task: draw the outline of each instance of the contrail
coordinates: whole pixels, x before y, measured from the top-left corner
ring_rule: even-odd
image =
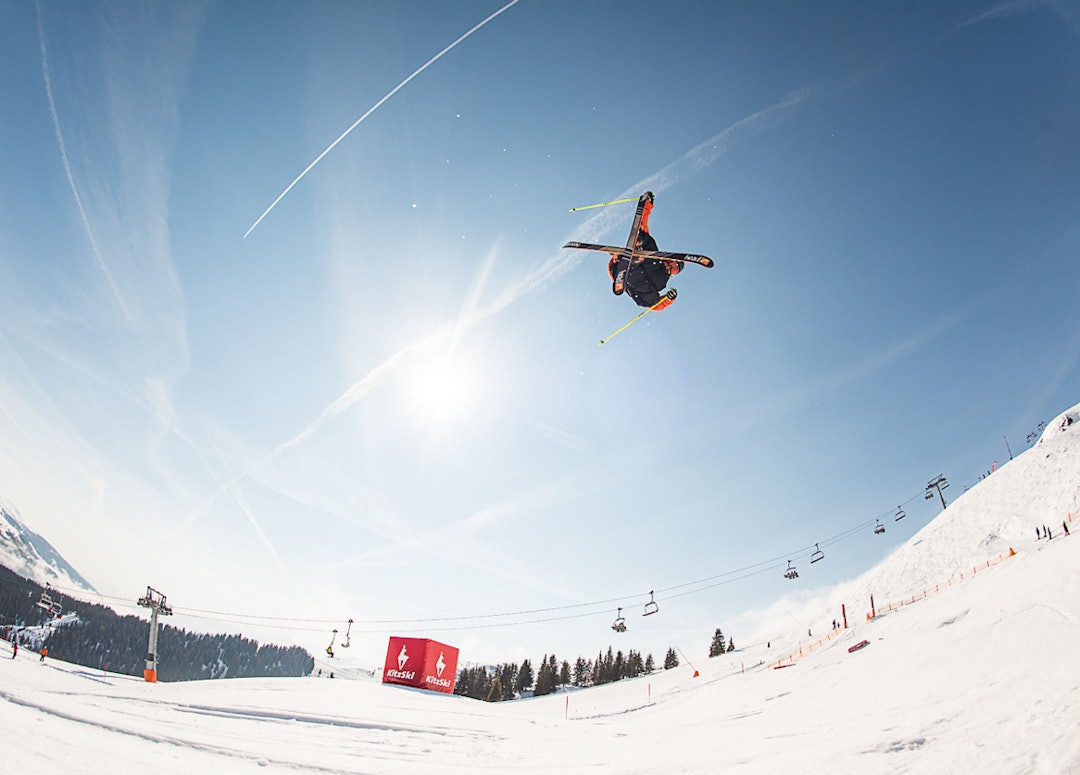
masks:
[[[298,182],[336,146],[360,124],[391,97],[430,66],[474,33],[501,14],[519,2],[519,0],[512,0],[466,32],[416,70],[377,102],[334,141],[297,176],[259,217],[245,233],[244,238],[248,236]]]

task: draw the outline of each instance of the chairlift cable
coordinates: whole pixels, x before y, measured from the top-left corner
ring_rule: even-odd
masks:
[[[587,602],[488,614],[402,619],[356,620],[356,624],[377,629],[358,629],[359,634],[383,634],[387,625],[397,625],[396,630],[400,633],[486,629],[544,623],[591,617],[610,611],[610,605],[641,600],[645,592]],[[814,552],[809,547],[707,577],[655,590],[648,593],[655,606],[655,593],[663,595],[666,600],[698,593],[774,570],[795,558],[807,556],[862,532],[884,517],[894,515],[906,505],[925,496],[920,492],[882,514],[814,544]],[[173,606],[174,612],[192,618],[300,632],[325,632],[325,628],[314,626],[296,626],[304,624],[313,625],[340,623],[340,618],[326,619],[264,615]],[[47,587],[78,601],[83,597],[129,602],[127,597],[109,596],[94,592],[51,586]],[[568,613],[543,618],[539,615],[573,611],[584,608],[596,609],[578,613]],[[402,629],[401,625],[418,625],[417,629]],[[515,619],[503,622],[493,621],[498,619]],[[349,619],[350,632],[354,621]],[[541,617],[524,619],[519,617]]]

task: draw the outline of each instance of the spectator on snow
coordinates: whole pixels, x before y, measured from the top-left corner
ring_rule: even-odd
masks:
[[[43,662],[48,654],[48,649],[44,646],[43,646],[40,653],[40,657],[39,662]]]
[[[12,659],[14,659],[17,655],[18,649],[18,645],[17,641],[13,640],[12,642],[13,650]]]

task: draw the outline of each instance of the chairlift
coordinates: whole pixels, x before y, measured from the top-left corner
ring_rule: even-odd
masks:
[[[824,554],[817,543],[815,545],[815,550],[810,556],[810,563],[812,564],[824,559]]]
[[[621,614],[621,607],[618,607],[617,617],[611,626],[614,631],[619,632],[625,632],[627,628],[625,621]]]
[[[885,528],[883,524],[877,519],[877,523],[874,529],[874,534],[882,534],[885,532]]]
[[[351,642],[350,640],[351,626],[354,620],[350,618],[348,621],[348,625],[346,634],[345,639],[341,645],[342,648],[348,648]]]
[[[330,643],[326,649],[326,653],[328,654],[330,658],[334,658],[333,646],[338,632],[337,628],[332,631],[332,637]]]
[[[62,604],[59,598],[55,600],[49,595],[47,591],[43,591],[39,600],[36,605],[49,613],[54,618],[60,618],[62,614]]]
[[[796,579],[799,575],[796,569],[789,559],[787,568],[784,573],[784,577],[788,579]]]
[[[649,616],[659,611],[658,605],[653,598],[654,594],[653,591],[650,591],[650,601],[647,602],[644,607],[643,616]]]
[[[902,508],[902,507],[898,506],[894,521],[899,521],[904,518],[906,514]]]

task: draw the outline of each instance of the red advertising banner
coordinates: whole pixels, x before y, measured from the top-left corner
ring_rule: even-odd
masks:
[[[459,649],[429,639],[392,636],[389,641],[383,672],[383,682],[447,693],[452,693],[455,685]]]

